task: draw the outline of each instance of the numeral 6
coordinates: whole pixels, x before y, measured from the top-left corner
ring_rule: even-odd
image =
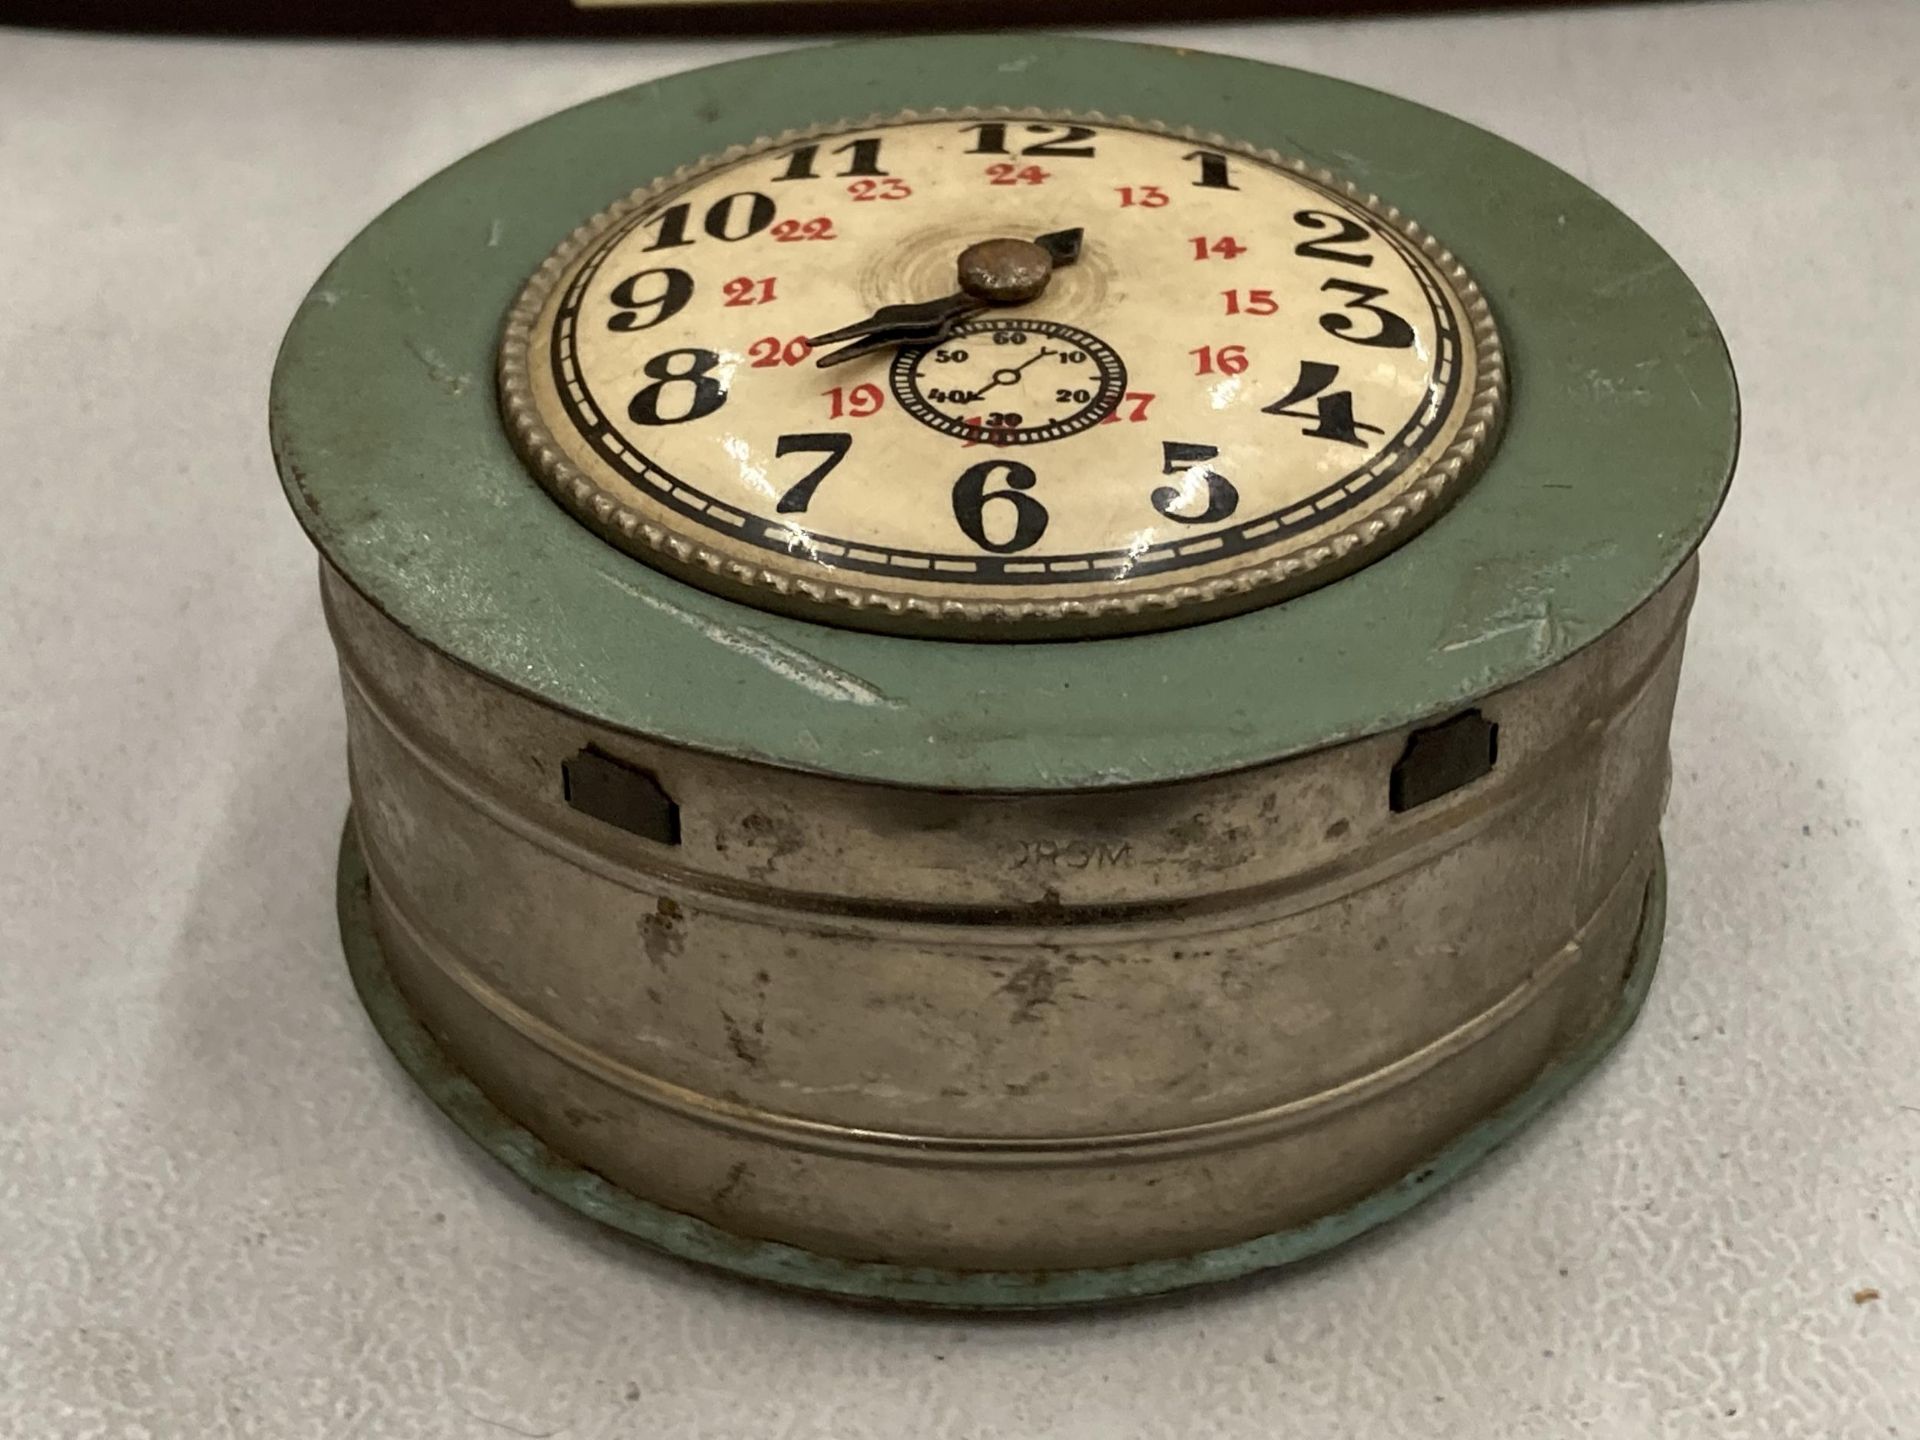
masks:
[[[954,487],[952,501],[954,516],[963,533],[980,548],[998,554],[1016,553],[1031,547],[1042,537],[1048,522],[1048,512],[1036,498],[1024,493],[1037,483],[1033,468],[1013,460],[993,459],[974,464],[961,474]],[[1012,533],[1001,541],[988,535],[985,512],[989,504],[1012,510]],[[1006,488],[991,490],[987,488],[996,478],[1004,478]]]

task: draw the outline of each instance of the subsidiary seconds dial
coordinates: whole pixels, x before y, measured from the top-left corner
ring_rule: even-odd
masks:
[[[826,622],[937,637],[1022,639],[1117,633],[1196,621],[1285,598],[1341,577],[1405,541],[1455,497],[1496,440],[1505,384],[1499,338],[1484,299],[1452,254],[1397,211],[1327,172],[1228,141],[1091,116],[989,113],[906,115],[770,139],[666,176],[589,221],[532,278],[510,316],[500,354],[500,389],[508,430],[533,473],[575,517],[642,561],[737,600]],[[967,279],[984,241],[986,252],[1054,260],[1034,284],[1000,295]],[[829,356],[824,342],[852,334],[851,350]]]
[[[941,344],[902,350],[892,362],[889,382],[905,413],[942,434],[997,446],[1039,444],[1071,436],[1111,416],[1124,397],[1128,375],[1114,349],[1087,331],[1060,322],[1028,318],[989,318],[966,323]]]

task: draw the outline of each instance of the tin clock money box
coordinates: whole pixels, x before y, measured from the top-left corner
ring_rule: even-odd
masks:
[[[1714,321],[1675,264],[1622,214],[1553,166],[1467,124],[1350,84],[1222,57],[1077,39],[979,36],[814,49],[656,80],[532,125],[461,161],[386,211],[328,268],[293,322],[273,381],[273,443],[290,502],[315,543],[347,703],[352,806],[338,872],[342,936],[359,993],[402,1065],[469,1134],[538,1189],[660,1248],[757,1277],[848,1296],[935,1305],[1032,1307],[1146,1295],[1299,1259],[1400,1212],[1462,1172],[1592,1066],[1632,1021],[1662,940],[1667,740],[1698,547],[1728,484],[1736,438],[1735,384]]]

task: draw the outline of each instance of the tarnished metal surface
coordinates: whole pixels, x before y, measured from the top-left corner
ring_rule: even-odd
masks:
[[[1549,1066],[1527,1088],[1396,1182],[1329,1216],[1240,1243],[1171,1258],[1094,1269],[963,1270],[840,1259],[772,1241],[746,1239],[693,1216],[650,1203],[561,1155],[492,1103],[426,1030],[396,987],[374,930],[370,883],[352,818],[342,837],[338,884],[339,921],[344,949],[361,1000],[395,1057],[433,1102],[481,1147],[533,1187],[582,1214],[675,1255],[767,1282],[846,1298],[920,1307],[1027,1310],[1135,1299],[1233,1279],[1313,1257],[1400,1215],[1456,1180],[1585,1076],[1612,1048],[1638,1016],[1656,969],[1665,921],[1665,868],[1658,855],[1651,872],[1626,980],[1613,1010],[1585,1041]]]
[[[653,744],[540,706],[422,647],[326,570],[322,574],[347,692],[355,810],[371,879],[375,924],[396,983],[454,1062],[501,1108],[554,1149],[634,1194],[737,1235],[776,1240],[832,1257],[964,1269],[1091,1268],[1189,1255],[1319,1219],[1404,1176],[1580,1046],[1616,1007],[1656,852],[1670,718],[1692,563],[1652,600],[1595,645],[1478,705],[1500,729],[1493,772],[1428,804],[1395,814],[1387,796],[1404,729],[1232,776],[1148,788],[1024,795],[930,793],[839,781]],[[651,772],[678,807],[679,844],[648,842],[567,805],[562,767],[587,748]]]

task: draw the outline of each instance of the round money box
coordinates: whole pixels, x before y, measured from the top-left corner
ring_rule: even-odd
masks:
[[[338,880],[345,954],[372,1019],[415,1081],[482,1146],[559,1201],[676,1254],[794,1287],[911,1304],[1025,1308],[1144,1296],[1318,1253],[1434,1193],[1560,1094],[1624,1033],[1646,993],[1661,942],[1669,727],[1699,546],[1729,483],[1737,433],[1734,379],[1713,319],[1676,265],[1622,214],[1558,169],[1470,125],[1350,84],[1217,56],[1088,40],[982,36],[818,48],[659,79],[528,126],[448,168],[377,218],[322,276],[291,325],[272,385],[272,443],[289,500],[314,543],[347,706],[352,797]]]

